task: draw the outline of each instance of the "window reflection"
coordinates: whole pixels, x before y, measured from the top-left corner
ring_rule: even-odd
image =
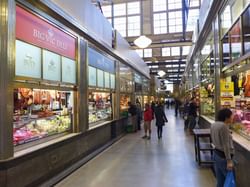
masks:
[[[248,7],[248,9],[244,12],[243,17],[243,30],[244,46],[244,53],[246,53],[250,52],[250,20],[249,22],[250,18],[250,7]]]
[[[223,67],[228,65],[230,62],[229,56],[230,54],[229,55],[230,50],[229,43],[229,38],[227,33],[222,40],[222,50],[223,58],[222,56],[223,60]]]
[[[241,39],[240,34],[241,30],[240,25],[240,21],[237,21],[237,22],[233,27],[230,32],[231,49],[231,57],[232,61],[240,57],[241,53]]]

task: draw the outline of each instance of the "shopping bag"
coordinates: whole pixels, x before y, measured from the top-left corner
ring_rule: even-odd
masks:
[[[234,174],[233,171],[228,171],[224,184],[224,187],[236,187]]]

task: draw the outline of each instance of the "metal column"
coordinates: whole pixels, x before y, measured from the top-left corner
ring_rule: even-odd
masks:
[[[13,81],[14,75],[15,53],[15,9],[15,1],[11,0],[1,0],[0,3],[0,63],[0,160],[9,158],[13,156],[13,125],[12,121],[13,109]]]
[[[213,21],[212,25],[212,29],[214,36],[214,60],[215,66],[214,64],[215,80],[215,92],[214,96],[215,102],[215,113],[217,113],[220,108],[220,75],[221,77],[220,70],[221,59],[220,56],[220,41],[219,37],[220,37],[219,23],[219,19],[218,15],[214,21]]]

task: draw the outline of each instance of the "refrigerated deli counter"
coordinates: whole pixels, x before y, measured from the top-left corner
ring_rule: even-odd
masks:
[[[13,127],[13,139],[14,145],[19,145],[43,138],[53,135],[65,132],[70,131],[72,122],[72,118],[73,96],[72,92],[66,92],[54,90],[35,89],[23,88],[18,88],[14,90],[14,104]]]

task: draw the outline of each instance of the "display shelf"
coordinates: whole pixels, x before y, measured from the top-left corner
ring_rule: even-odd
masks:
[[[93,123],[104,121],[112,118],[112,108],[111,95],[110,93],[96,92],[91,92],[89,96],[89,104],[88,108],[89,113],[88,120],[92,127]]]
[[[22,121],[17,121],[13,122],[14,128],[18,129],[23,127],[32,122],[34,122],[42,120],[52,120],[58,117],[66,117],[68,116],[69,118],[72,116],[68,115],[53,115],[53,116],[38,118],[32,118]],[[18,124],[22,124],[20,125],[18,127]]]

